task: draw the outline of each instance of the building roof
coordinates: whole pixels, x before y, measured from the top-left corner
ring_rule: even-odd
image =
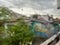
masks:
[[[55,18],[57,19],[54,19],[54,23],[59,24],[60,24],[60,19],[59,18]]]

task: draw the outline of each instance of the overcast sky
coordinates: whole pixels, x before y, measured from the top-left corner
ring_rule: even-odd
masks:
[[[26,15],[35,14],[33,13],[40,14],[53,14],[58,16],[59,18],[60,14],[60,10],[57,9],[57,0],[0,0],[0,6],[5,6],[10,8],[14,11],[18,13],[24,14]]]

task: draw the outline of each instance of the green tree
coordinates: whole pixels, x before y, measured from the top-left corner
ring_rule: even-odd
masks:
[[[20,45],[25,44],[28,42],[31,42],[34,38],[34,34],[30,29],[30,27],[22,18],[16,25],[8,27],[8,32],[9,35],[6,40],[5,38],[5,41],[4,41],[6,45],[10,45],[8,44],[13,45],[19,45],[20,42],[22,44]],[[6,44],[6,42],[7,42],[7,43]]]
[[[38,15],[39,14],[34,14],[32,17],[36,19],[37,19]]]
[[[20,19],[20,21],[18,21],[18,23],[16,25],[13,25],[13,26],[8,26],[8,30],[7,30],[7,37],[2,37],[1,35],[0,38],[1,40],[0,40],[0,45],[19,45],[19,43],[21,43],[21,45],[24,43],[25,44],[26,43],[32,41],[34,37],[34,33],[31,31],[30,26],[25,21],[23,18]],[[5,7],[0,7],[0,21],[1,21],[5,23],[7,20],[9,20],[9,16],[12,17],[14,15],[14,12],[10,11],[8,8]],[[5,29],[1,27],[0,29],[0,34],[1,32],[6,33],[3,31]],[[8,18],[7,15],[8,15]],[[1,34],[4,35],[4,34]],[[1,18],[1,17],[3,17]],[[3,18],[3,19],[2,18]],[[2,20],[1,20],[2,19]]]
[[[6,7],[0,7],[0,20],[4,21],[5,20],[6,21],[10,19],[15,16],[15,13],[13,11]]]

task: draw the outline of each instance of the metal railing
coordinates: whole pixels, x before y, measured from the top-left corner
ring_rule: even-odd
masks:
[[[47,40],[41,44],[39,45],[52,45],[58,42],[60,37],[59,38],[60,34],[60,30],[59,32]]]

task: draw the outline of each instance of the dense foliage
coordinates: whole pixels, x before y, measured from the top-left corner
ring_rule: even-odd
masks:
[[[0,28],[0,33],[2,33],[0,36],[0,45],[22,45],[22,44],[25,44],[32,41],[34,37],[34,35],[33,32],[30,30],[30,26],[25,21],[22,17],[17,23],[16,25],[8,26],[8,29],[7,30],[4,27],[2,28],[2,25],[0,26],[1,28]],[[0,9],[0,11],[2,11],[2,13],[0,13],[0,16],[4,15],[3,16],[7,14],[7,15],[10,14],[9,10],[7,10],[7,8],[5,9],[4,7],[3,9]],[[6,30],[6,34],[5,34],[5,31],[4,30]],[[1,36],[1,35],[3,35]],[[6,11],[6,12],[5,11]],[[5,21],[6,21],[6,20]],[[3,33],[2,32],[3,32]],[[6,36],[5,36],[6,35]]]

